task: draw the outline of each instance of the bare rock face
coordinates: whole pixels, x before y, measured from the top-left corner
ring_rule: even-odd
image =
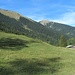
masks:
[[[43,25],[47,25],[47,23],[51,22],[47,20],[43,20],[39,22]]]

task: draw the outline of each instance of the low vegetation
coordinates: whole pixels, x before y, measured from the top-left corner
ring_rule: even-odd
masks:
[[[56,47],[49,44],[36,39],[35,40],[22,35],[9,34],[9,33],[0,32],[0,75],[74,75],[75,73],[75,50],[73,49],[69,49],[61,47]]]

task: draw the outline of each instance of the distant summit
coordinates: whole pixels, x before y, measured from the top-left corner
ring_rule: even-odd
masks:
[[[22,17],[23,17],[30,20],[30,21],[34,22],[35,21],[27,17],[25,17],[16,12],[9,10],[1,9],[0,7],[0,13],[11,18],[13,18],[17,20],[19,20],[21,16]]]
[[[75,37],[74,33],[75,35],[75,27],[70,26],[65,24],[55,22],[46,20],[43,20],[38,23],[40,23],[46,27],[46,28],[51,29],[52,29],[61,33],[62,34],[64,34],[70,37]]]
[[[47,20],[43,20],[39,22],[43,25],[47,25],[47,23],[51,22]]]

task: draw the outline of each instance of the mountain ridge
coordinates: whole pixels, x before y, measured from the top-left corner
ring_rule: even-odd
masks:
[[[63,34],[71,37],[75,37],[74,32],[75,34],[75,27],[70,26],[66,24],[59,23],[51,21],[47,21],[49,22],[47,23],[43,20],[38,23],[40,23],[49,29],[52,29],[57,31]],[[45,22],[45,26],[44,24]]]
[[[35,21],[29,18],[24,17],[19,15],[20,16],[17,15],[18,18],[19,16],[18,20],[17,17],[16,19],[14,15],[14,17],[12,17],[14,14],[18,14],[13,12],[11,17],[11,15],[10,16],[11,12],[10,11],[4,10],[0,10],[0,30],[13,33],[24,35],[34,38],[37,38],[42,40],[53,44],[53,42],[56,42],[59,38],[60,37],[59,33],[54,31],[53,29],[49,29],[44,26],[38,22]]]
[[[64,28],[60,26],[62,25],[60,23],[60,25],[57,23],[50,21],[50,22],[46,20],[45,20],[44,24],[46,25],[44,25],[39,22],[37,22],[29,18],[23,16],[18,13],[7,10],[2,10],[1,8],[0,13],[0,30],[3,31],[11,33],[14,33],[20,35],[26,35],[26,36],[34,38],[39,39],[43,41],[47,42],[53,45],[58,45],[59,40],[61,35],[63,35],[68,38],[67,39],[69,38],[67,37],[72,35],[68,35],[63,33],[57,30],[60,28]],[[57,26],[52,28],[52,25],[55,26]],[[72,37],[74,37],[73,35]],[[64,27],[64,24],[63,25]]]

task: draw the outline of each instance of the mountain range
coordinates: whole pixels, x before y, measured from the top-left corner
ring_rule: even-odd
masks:
[[[14,33],[20,35],[25,35],[29,37],[36,38],[34,39],[39,39],[43,41],[47,42],[53,45],[57,45],[58,42],[61,35],[63,35],[68,38],[72,38],[73,37],[74,38],[75,37],[74,32],[75,34],[75,27],[72,27],[68,25],[63,24],[50,21],[46,20],[43,20],[39,22],[37,22],[27,17],[25,17],[21,15],[18,13],[12,11],[1,9],[0,10],[0,31],[2,31],[10,33]]]
[[[42,21],[39,22],[46,27],[46,28],[55,30],[61,33],[62,34],[64,34],[70,37],[75,37],[74,33],[75,35],[75,27],[70,26],[65,24],[54,22],[46,20],[42,20]]]

